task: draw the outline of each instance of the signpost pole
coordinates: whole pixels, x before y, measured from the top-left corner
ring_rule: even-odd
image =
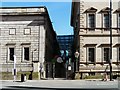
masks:
[[[110,69],[110,81],[112,81],[112,0],[110,0],[110,9],[109,18],[110,16],[109,20],[110,24],[109,23],[110,35],[110,57],[109,61]]]

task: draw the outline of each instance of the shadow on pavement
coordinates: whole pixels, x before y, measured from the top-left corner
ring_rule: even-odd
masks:
[[[106,89],[108,88],[104,89],[98,89],[92,88],[94,89],[90,88],[85,88],[87,89],[83,88],[55,88],[41,87],[34,87],[20,86],[7,86],[7,87],[0,90],[118,90],[120,89],[113,88],[109,89],[111,88]]]

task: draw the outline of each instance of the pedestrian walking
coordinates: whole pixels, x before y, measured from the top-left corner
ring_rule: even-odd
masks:
[[[108,79],[107,73],[105,72],[103,77],[103,81],[107,81]]]

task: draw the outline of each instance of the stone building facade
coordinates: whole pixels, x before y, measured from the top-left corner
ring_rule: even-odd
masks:
[[[79,72],[82,76],[82,73],[89,75],[94,75],[97,73],[104,73],[105,71],[108,72],[110,71],[109,65],[110,51],[110,39],[109,20],[109,15],[110,7],[109,0],[102,1],[98,1],[92,0],[93,1],[87,0],[80,0],[80,2],[72,2],[71,24],[72,25],[74,29],[74,44],[75,50],[78,50],[80,54],[79,57]],[[115,2],[112,2],[112,68],[113,74],[118,73],[120,73],[119,69],[120,59],[120,18],[120,6],[119,8],[120,2],[116,0]]]
[[[59,53],[59,49],[56,37],[56,34],[52,26],[52,24],[46,7],[5,7],[0,9],[0,17],[2,17],[0,23],[0,52],[1,50],[0,59],[0,63],[2,67],[2,72],[12,72],[14,59],[13,55],[16,55],[16,64],[17,72],[30,72],[30,71],[39,73],[39,72],[41,68],[44,73],[43,77],[45,78],[48,77],[48,73],[50,73],[51,76],[49,77],[52,77],[52,67],[51,63],[50,63],[53,57]],[[49,68],[47,67],[50,66]]]

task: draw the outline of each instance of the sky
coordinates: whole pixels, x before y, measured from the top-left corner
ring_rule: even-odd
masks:
[[[2,4],[0,4],[1,7],[22,7],[33,6],[31,7],[36,6],[46,6],[48,10],[49,15],[54,29],[56,31],[57,35],[72,35],[73,33],[73,29],[70,25],[71,11],[71,2],[2,2]]]

